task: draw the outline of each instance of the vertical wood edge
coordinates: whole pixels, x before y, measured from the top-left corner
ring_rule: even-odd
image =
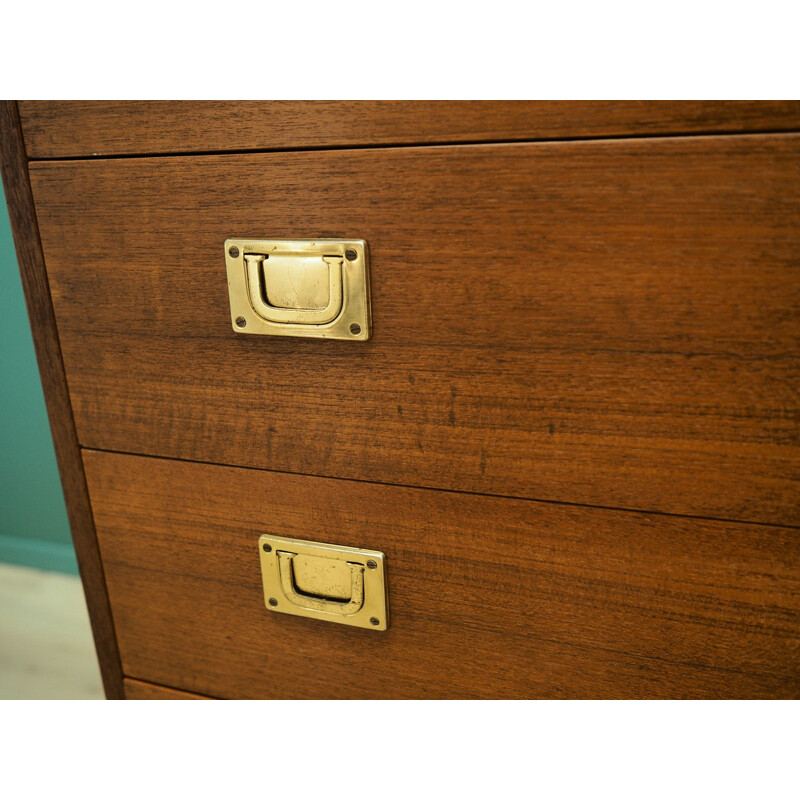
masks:
[[[0,101],[0,165],[16,251],[62,486],[80,573],[82,580],[104,688],[107,699],[125,699],[122,668],[82,461],[61,354],[28,171],[28,164],[17,101]]]

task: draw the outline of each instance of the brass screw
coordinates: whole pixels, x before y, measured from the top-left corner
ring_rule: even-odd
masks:
[[[263,546],[263,550],[268,553],[272,551],[272,546],[266,543]]]
[[[246,327],[246,319],[242,316],[240,316],[236,318],[235,322],[238,327],[242,328]]]
[[[361,328],[359,324],[357,323],[352,323],[349,327],[351,334],[355,336],[360,334],[361,332]]]
[[[236,258],[239,256],[239,250],[237,247],[233,246],[231,247],[230,247],[228,252],[231,258]]]
[[[274,607],[278,605],[278,603],[277,599],[273,598],[269,598],[268,603],[269,601],[269,605]]]
[[[376,626],[380,624],[380,623],[379,619],[375,617],[371,617],[370,619],[370,623],[374,626]]]
[[[356,250],[351,248],[345,249],[345,258],[349,261],[353,261],[357,259],[358,255]]]
[[[376,561],[374,560],[369,560],[365,563],[369,569],[376,569],[378,565]]]

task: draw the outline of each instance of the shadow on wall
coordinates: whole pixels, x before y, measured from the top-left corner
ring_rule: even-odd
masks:
[[[44,400],[5,201],[0,204],[0,561],[77,574],[77,569]]]

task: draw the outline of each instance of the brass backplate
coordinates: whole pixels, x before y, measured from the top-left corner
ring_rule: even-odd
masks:
[[[271,611],[316,619],[375,630],[387,630],[389,623],[389,616],[385,556],[382,552],[274,536],[266,534],[259,538],[259,549],[266,608]]]
[[[370,338],[371,322],[367,243],[363,240],[317,239],[313,240],[255,239],[231,238],[224,243],[232,328],[237,333],[364,341]]]

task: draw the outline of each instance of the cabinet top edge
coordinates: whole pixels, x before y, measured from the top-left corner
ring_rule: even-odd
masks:
[[[766,133],[800,131],[800,101],[568,101],[20,101],[19,106],[27,153],[30,160],[295,150],[439,144],[459,144],[707,134]]]

